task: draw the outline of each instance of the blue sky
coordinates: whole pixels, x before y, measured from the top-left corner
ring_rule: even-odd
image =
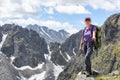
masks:
[[[24,27],[29,24],[37,24],[41,26],[46,26],[50,28],[51,29],[57,30],[64,29],[69,32],[72,33],[74,33],[85,27],[84,21],[85,17],[91,17],[92,19],[92,23],[101,26],[108,17],[113,14],[118,13],[120,12],[120,0],[33,0],[0,0],[0,25],[2,25],[6,23],[14,23],[20,25]]]

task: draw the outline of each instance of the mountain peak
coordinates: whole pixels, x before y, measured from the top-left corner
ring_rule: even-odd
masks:
[[[58,31],[51,29],[49,29],[49,28],[45,26],[41,26],[37,25],[38,24],[32,25],[31,24],[26,27],[26,28],[30,30],[31,29],[35,31],[42,37],[46,40],[47,43],[54,42],[62,43],[69,37],[69,33],[64,30],[60,30]]]
[[[103,45],[105,42],[105,44],[109,44],[111,42],[115,43],[118,42],[118,44],[120,40],[119,36],[120,38],[120,13],[112,15],[105,21],[105,22],[102,27],[102,34],[100,35],[103,35],[102,38]]]

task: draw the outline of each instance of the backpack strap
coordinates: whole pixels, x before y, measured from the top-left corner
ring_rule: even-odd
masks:
[[[86,27],[83,29],[82,35],[84,38],[84,34]]]
[[[93,35],[93,31],[94,27],[97,27],[95,25],[91,25],[91,38]],[[83,31],[82,35],[84,36],[84,34],[86,27],[83,29]]]

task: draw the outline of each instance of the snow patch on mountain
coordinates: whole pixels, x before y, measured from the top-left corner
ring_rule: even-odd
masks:
[[[1,52],[1,49],[8,35],[9,34],[1,34],[3,35],[2,40],[0,43],[0,54],[4,55],[4,57],[5,55],[8,60],[8,57],[4,54]]]
[[[69,60],[65,58],[66,57],[62,54],[61,50],[60,53],[64,59],[68,62]]]
[[[63,38],[64,36],[64,34],[60,32],[60,33],[62,36]]]
[[[41,69],[43,67],[44,63],[40,64],[38,64],[38,66],[34,68],[33,68],[29,66],[23,66],[19,68],[13,65],[15,69],[20,70],[27,70],[25,69],[34,70]]]
[[[67,61],[71,60],[71,58],[66,52],[67,60]]]
[[[0,51],[6,39],[8,34],[3,34],[2,40],[0,44]]]
[[[49,34],[44,31],[42,27],[41,28],[42,32],[46,35],[51,39],[53,38],[49,35]]]
[[[76,57],[75,49],[74,47],[73,49],[73,53]]]
[[[49,54],[44,54],[44,56],[46,60],[50,60],[51,58],[51,54],[50,47],[48,45],[48,50]]]
[[[36,25],[30,25],[26,26],[27,29],[36,31],[40,36],[41,37],[43,37],[49,45],[50,42],[54,42],[63,43],[70,35],[70,34],[64,30],[60,30],[58,31],[51,29],[50,29],[47,27],[43,26],[39,26],[35,24]]]
[[[33,68],[29,66],[23,66],[19,68],[15,66],[13,65],[15,64],[12,64],[14,61],[16,57],[14,56],[12,56],[10,57],[11,63],[15,69],[20,70],[27,70],[25,69],[34,70],[41,69],[45,63],[44,62],[40,64],[38,64],[38,66],[34,68]]]
[[[21,79],[19,80],[44,80],[45,78],[46,71],[41,72],[43,73],[32,75],[30,78],[26,78],[21,75]]]
[[[55,80],[57,80],[58,77],[61,72],[63,71],[62,66],[53,64],[54,66],[54,72]]]
[[[28,79],[26,80],[44,80],[45,79],[45,75],[46,71],[41,72],[43,73],[37,74],[32,76]]]
[[[11,65],[13,63],[16,57],[15,56],[11,56],[10,58],[11,62]]]
[[[51,67],[51,69],[53,70],[53,73],[55,77],[55,80],[57,80],[58,76],[59,76],[59,74],[63,71],[63,68],[64,66],[57,65],[53,63],[51,60],[51,51],[50,51],[50,47],[48,46],[48,51],[49,51],[49,54],[44,54],[45,58],[47,62],[47,64],[49,64],[49,66],[46,65],[47,67],[49,67],[50,70],[50,65],[54,67]],[[47,70],[47,69],[46,69]],[[47,72],[47,71],[46,72]]]

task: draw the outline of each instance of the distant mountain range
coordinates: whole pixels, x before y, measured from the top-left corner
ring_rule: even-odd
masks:
[[[43,26],[39,26],[35,24],[36,25],[28,25],[26,28],[30,30],[30,29],[35,31],[41,36],[39,37],[43,37],[46,41],[47,43],[54,42],[63,43],[70,35],[67,31],[63,30],[56,31],[52,29],[47,28],[49,27]]]
[[[0,69],[3,69],[0,72],[1,75],[0,76],[1,78],[1,80],[57,80],[57,78],[60,72],[62,72],[64,68],[67,64],[72,58],[72,56],[75,56],[76,54],[75,52],[77,48],[75,46],[79,44],[73,43],[77,40],[75,39],[78,38],[79,40],[79,35],[78,37],[76,35],[74,38],[74,35],[69,38],[66,37],[70,34],[63,30],[57,31],[59,32],[46,28],[48,27],[35,27],[31,26],[35,29],[40,31],[38,32],[44,35],[44,36],[39,35],[35,30],[30,29],[26,28],[22,28],[21,26],[13,24],[5,24],[0,27],[0,57],[4,57],[0,59]],[[51,36],[52,39],[58,39],[56,38],[53,37],[53,36],[60,37],[58,36],[62,37],[57,40],[59,40],[59,42],[61,38],[65,38],[62,41],[63,43],[53,41],[49,41],[49,39],[46,40],[42,37],[45,37],[49,38],[50,36],[50,33],[49,34],[47,33],[51,31],[51,35],[54,34],[56,35]],[[3,73],[3,70],[5,73],[4,75]],[[8,74],[8,77],[4,77],[7,76]],[[48,42],[49,44],[46,43]]]

